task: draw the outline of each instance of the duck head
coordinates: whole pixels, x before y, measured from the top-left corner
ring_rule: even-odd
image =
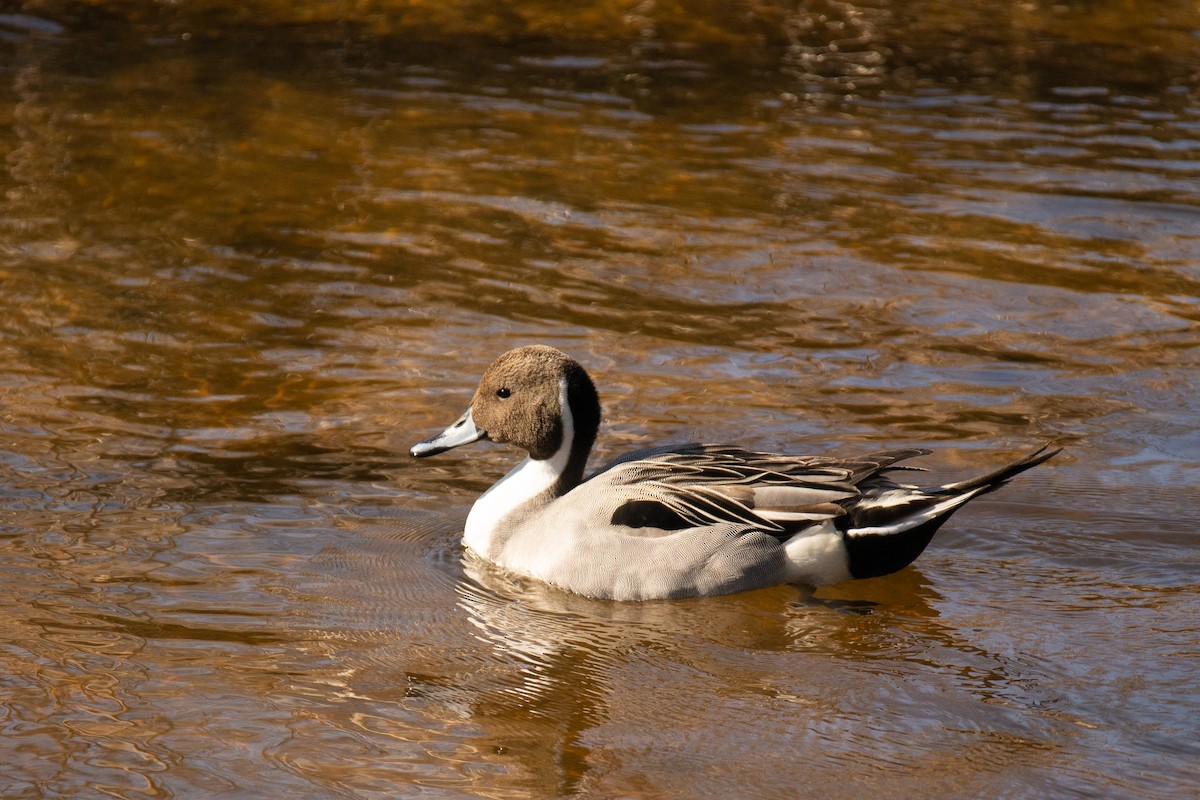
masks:
[[[594,441],[600,418],[599,400],[592,381],[580,364],[555,348],[542,345],[531,345],[508,351],[495,360],[484,373],[468,410],[442,432],[413,446],[409,453],[415,457],[432,456],[456,447],[484,439],[520,447],[536,460],[550,459],[566,445],[573,452],[581,450],[584,460]]]

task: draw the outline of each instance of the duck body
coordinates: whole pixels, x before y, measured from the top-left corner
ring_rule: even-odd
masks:
[[[654,519],[623,519],[621,515],[647,502],[639,487],[614,483],[614,479],[628,478],[631,467],[602,472],[544,504],[527,504],[498,517],[485,497],[471,509],[463,543],[490,562],[570,591],[593,597],[633,600],[721,594],[786,582],[784,552],[780,541],[749,524],[724,519],[678,528],[657,526]]]
[[[530,454],[476,501],[465,524],[463,544],[486,560],[512,571],[582,595],[618,600],[641,600],[716,595],[787,583],[816,586],[887,574],[911,564],[954,510],[1059,452],[1043,448],[992,473],[962,482],[924,488],[896,481],[897,473],[920,471],[897,463],[930,452],[922,449],[886,451],[853,458],[778,455],[710,444],[669,445],[625,454],[584,479],[584,469],[600,423],[600,405],[593,383],[579,363],[551,347],[529,346],[506,352],[486,370],[468,411],[446,430],[412,447],[411,455],[424,458],[481,439],[513,444]]]

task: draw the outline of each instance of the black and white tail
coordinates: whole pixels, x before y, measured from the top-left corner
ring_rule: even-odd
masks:
[[[919,487],[897,483],[885,474],[902,468],[893,467],[870,476],[857,485],[861,494],[834,523],[840,532],[847,555],[849,570],[853,578],[866,578],[890,574],[908,565],[922,553],[940,526],[948,520],[956,510],[974,498],[998,488],[1020,473],[1046,461],[1061,450],[1044,447],[1000,469],[978,477],[938,487]]]

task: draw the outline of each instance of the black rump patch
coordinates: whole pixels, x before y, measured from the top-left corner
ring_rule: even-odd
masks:
[[[875,577],[891,574],[911,564],[924,550],[940,527],[951,515],[952,511],[905,531],[888,535],[854,535],[852,531],[845,533],[843,539],[849,558],[849,570],[855,579]]]

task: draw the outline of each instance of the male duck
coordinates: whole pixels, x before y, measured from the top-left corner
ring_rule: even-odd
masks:
[[[656,447],[622,456],[584,480],[584,469],[600,423],[600,404],[593,383],[579,363],[550,346],[526,346],[504,353],[485,371],[468,411],[442,432],[411,447],[411,456],[426,457],[482,439],[515,445],[530,454],[477,500],[467,518],[463,540],[466,547],[499,566],[569,591],[598,598],[636,600],[722,594],[785,583],[815,586],[888,574],[907,566],[922,552],[940,526],[962,505],[1059,452],[1044,447],[990,474],[942,486],[918,487],[893,481],[890,473],[916,470],[896,463],[931,451],[923,449],[894,450],[847,458],[778,455],[707,444]]]

